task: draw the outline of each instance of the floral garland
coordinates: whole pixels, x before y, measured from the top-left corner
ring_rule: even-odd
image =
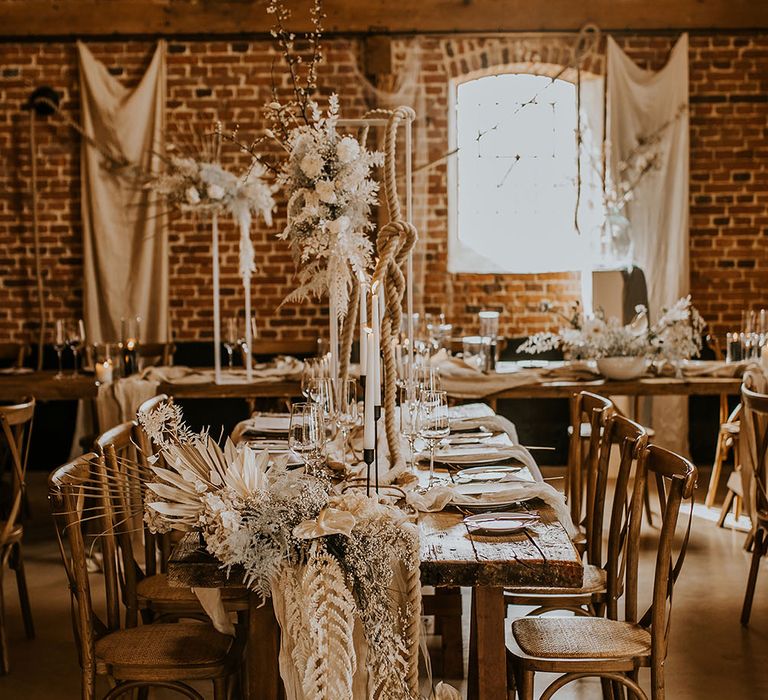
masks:
[[[646,306],[638,305],[635,310],[637,314],[629,324],[623,325],[615,318],[606,318],[601,308],[590,318],[584,314],[579,303],[575,301],[565,312],[554,309],[568,323],[555,333],[541,333],[532,336],[517,348],[519,352],[539,353],[561,348],[569,354],[572,359],[596,359],[608,357],[633,357],[654,356],[673,361],[690,358],[699,354],[702,346],[702,333],[705,323],[697,310],[691,304],[691,300],[689,296],[679,299],[672,307],[662,309],[662,315],[655,324],[649,326]],[[552,306],[545,304],[543,310],[553,310]]]
[[[408,619],[421,613],[417,606],[396,609],[391,598],[396,565],[411,573],[419,568],[417,527],[402,510],[355,491],[335,492],[323,478],[286,469],[286,460],[270,461],[270,454],[227,442],[223,451],[207,433],[194,433],[184,425],[179,407],[163,405],[151,412],[139,414],[139,423],[160,452],[151,462],[153,477],[146,485],[145,520],[153,531],[200,529],[208,550],[228,571],[235,566],[244,568],[246,585],[264,598],[278,594],[286,609],[285,620],[294,644],[292,653],[305,698],[352,698],[352,679],[356,666],[353,637],[355,617],[360,620],[367,644],[366,666],[375,698],[402,700],[415,697],[407,684]]]
[[[209,214],[228,211],[238,223],[240,228],[239,267],[240,274],[245,282],[255,271],[255,254],[250,235],[250,229],[253,214],[262,216],[267,225],[271,226],[275,187],[263,181],[267,169],[254,158],[243,175],[237,175],[224,169],[211,154],[202,153],[195,157],[173,155],[166,159],[166,171],[150,178],[146,185],[148,189],[165,198],[169,205],[183,212],[199,212]],[[220,127],[217,125],[217,137],[221,138]]]

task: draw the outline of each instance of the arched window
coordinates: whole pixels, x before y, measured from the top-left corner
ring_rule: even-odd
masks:
[[[510,73],[477,78],[456,85],[452,129],[452,148],[458,149],[449,169],[449,271],[461,273],[534,273],[580,270],[587,267],[590,247],[587,235],[578,235],[574,222],[577,195],[576,86],[571,82],[538,75]]]

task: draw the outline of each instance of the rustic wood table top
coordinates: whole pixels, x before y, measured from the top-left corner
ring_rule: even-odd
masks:
[[[539,513],[541,519],[524,533],[507,536],[482,536],[469,533],[462,514],[451,510],[421,514],[419,520],[421,540],[421,577],[424,585],[441,586],[488,586],[492,587],[531,586],[573,587],[581,585],[583,574],[582,562],[562,525],[558,522],[552,509],[539,501],[531,501],[531,509]],[[228,577],[215,558],[206,552],[196,533],[188,533],[176,546],[168,562],[168,578],[172,585],[188,587],[223,587],[242,586],[242,572],[234,569]]]
[[[742,378],[696,377],[681,379],[670,377],[661,377],[619,381],[601,379],[588,381],[548,381],[517,386],[500,392],[483,394],[482,380],[478,380],[478,398],[568,398],[575,392],[587,390],[604,395],[705,395],[738,394]],[[25,396],[32,396],[39,400],[72,400],[94,398],[99,390],[92,375],[82,374],[78,376],[67,373],[57,380],[55,371],[45,370],[38,372],[0,374],[0,400],[13,401]],[[159,385],[157,392],[188,399],[245,398],[289,398],[301,395],[299,382],[277,380],[246,384],[184,383],[164,382]],[[451,378],[446,376],[442,383],[451,395]]]

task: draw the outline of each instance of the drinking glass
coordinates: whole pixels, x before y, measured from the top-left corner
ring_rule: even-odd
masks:
[[[289,427],[288,443],[291,450],[303,458],[307,472],[316,475],[320,469],[325,448],[325,429],[321,409],[314,403],[296,403],[291,406],[291,411]]]
[[[71,322],[67,325],[66,338],[66,342],[73,354],[74,364],[73,376],[79,375],[78,366],[79,353],[85,341],[84,323],[82,319],[75,322]]]
[[[309,358],[303,361],[303,365],[301,383],[301,391],[305,398],[310,399],[310,387],[313,380],[319,376],[319,360],[315,358]]]
[[[415,441],[418,436],[419,390],[415,385],[405,386],[401,387],[400,396],[400,433],[406,439],[409,446],[410,454],[410,469],[415,470]]]
[[[55,320],[54,333],[54,341],[53,346],[57,354],[58,362],[58,371],[54,379],[62,379],[63,376],[62,353],[67,345],[66,325],[64,320],[60,319]]]
[[[356,379],[338,379],[333,381],[335,385],[334,398],[335,409],[334,414],[336,424],[342,435],[343,466],[346,471],[346,453],[348,442],[348,436],[351,429],[357,424],[359,416],[357,383]]]
[[[418,435],[428,444],[430,451],[430,469],[428,486],[431,487],[435,483],[434,468],[434,454],[435,448],[440,441],[450,434],[450,424],[448,410],[447,393],[443,391],[434,391],[426,390],[421,393],[418,412]]]
[[[229,317],[226,322],[224,338],[224,343],[223,343],[228,355],[228,366],[230,370],[233,368],[233,351],[238,345],[238,322],[237,317]]]

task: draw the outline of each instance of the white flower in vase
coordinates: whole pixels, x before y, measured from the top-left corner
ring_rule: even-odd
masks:
[[[221,186],[216,184],[209,184],[206,189],[206,192],[209,199],[217,201],[222,199],[226,193],[225,189]]]
[[[350,221],[349,217],[343,215],[337,219],[328,222],[327,225],[328,230],[333,234],[337,236],[341,235],[347,231],[350,225]]]
[[[315,184],[316,191],[321,201],[325,203],[332,204],[336,203],[338,200],[333,181],[327,180],[320,180]]]
[[[201,199],[199,191],[196,186],[191,186],[186,189],[185,194],[185,199],[188,204],[193,205],[200,203]]]
[[[360,153],[360,147],[358,141],[350,136],[346,136],[340,140],[337,146],[336,151],[338,159],[342,164],[347,164],[352,162],[357,159]]]
[[[300,167],[302,171],[309,179],[314,180],[322,174],[324,166],[324,160],[317,152],[310,152],[301,159],[300,163]]]

